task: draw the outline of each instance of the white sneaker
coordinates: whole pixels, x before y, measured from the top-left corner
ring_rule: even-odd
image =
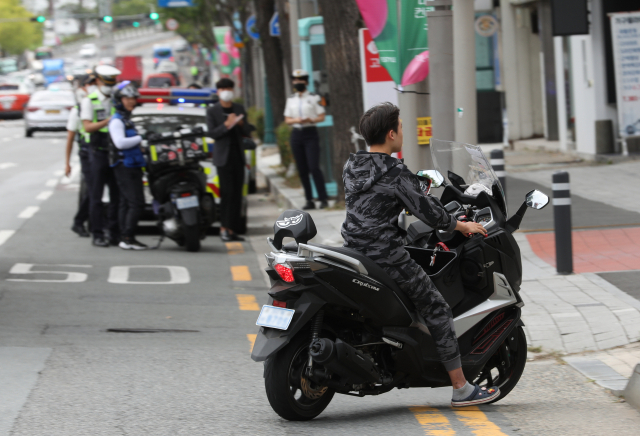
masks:
[[[144,250],[148,249],[148,246],[138,241],[133,238],[129,239],[129,238],[126,239],[122,238],[124,239],[119,243],[119,247],[122,249],[127,250]]]

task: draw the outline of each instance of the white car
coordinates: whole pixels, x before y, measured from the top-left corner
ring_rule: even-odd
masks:
[[[158,73],[167,73],[176,74],[179,72],[179,68],[177,63],[172,61],[166,60],[162,60],[158,65],[157,69]]]
[[[25,137],[31,137],[35,131],[62,131],[66,130],[66,126],[70,111],[76,104],[75,98],[73,92],[66,90],[52,91],[54,90],[42,90],[34,93],[31,97],[24,111],[25,129]]]
[[[97,53],[97,49],[96,45],[92,43],[87,43],[89,44],[83,44],[80,50],[79,51],[79,55],[84,58],[90,58],[95,57]]]

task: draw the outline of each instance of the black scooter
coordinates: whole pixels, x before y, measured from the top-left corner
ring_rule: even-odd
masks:
[[[394,389],[450,386],[450,378],[438,358],[434,342],[424,321],[411,302],[391,278],[372,261],[355,250],[308,243],[316,234],[316,227],[310,215],[304,211],[286,210],[274,224],[274,239],[268,238],[272,251],[266,255],[268,266],[266,270],[272,282],[267,305],[263,306],[257,322],[260,327],[251,356],[254,361],[265,361],[264,375],[267,397],[274,411],[287,420],[309,420],[320,414],[328,405],[335,393],[357,396],[378,395]],[[515,387],[526,365],[527,345],[521,315],[522,300],[519,295],[522,275],[520,252],[512,233],[518,228],[528,206],[539,210],[548,204],[548,196],[538,191],[531,191],[515,215],[508,219],[504,198],[496,176],[492,195],[482,191],[475,197],[463,193],[468,187],[463,178],[449,171],[441,202],[458,219],[483,223],[489,234],[485,237],[478,234],[468,237],[458,232],[449,233],[431,229],[422,222],[412,223],[407,230],[406,248],[413,259],[424,268],[452,309],[462,360],[462,368],[467,379],[481,386],[498,386],[501,394],[495,401],[502,399]],[[419,172],[427,181],[425,191],[445,180],[438,171]],[[483,177],[494,175],[487,161]],[[282,243],[285,237],[293,238],[296,242]],[[471,165],[479,166],[477,158]]]
[[[200,241],[206,237],[206,232],[215,220],[215,206],[213,197],[206,190],[206,176],[199,162],[210,156],[204,132],[201,128],[194,128],[160,134],[150,134],[146,141],[149,186],[154,199],[153,208],[163,235],[175,241],[193,253],[200,249]]]

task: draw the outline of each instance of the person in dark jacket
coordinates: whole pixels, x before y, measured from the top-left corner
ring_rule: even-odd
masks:
[[[213,163],[217,168],[217,172],[219,179],[221,203],[220,202],[221,218],[220,236],[223,241],[243,241],[244,239],[236,233],[237,226],[241,219],[241,214],[245,167],[245,156],[242,144],[244,136],[249,136],[248,124],[244,107],[232,101],[234,94],[234,83],[231,79],[223,78],[216,83],[219,102],[208,108],[206,115],[208,135],[215,140],[213,151]]]
[[[425,194],[421,188],[419,179],[407,167],[401,159],[394,158],[390,155],[401,150],[403,142],[402,122],[399,118],[399,109],[391,103],[383,103],[369,109],[360,120],[360,132],[370,147],[370,151],[361,151],[351,155],[344,167],[343,176],[347,214],[341,232],[345,242],[344,246],[358,251],[375,261],[398,285],[408,296],[424,319],[433,338],[440,358],[449,374],[454,388],[452,402],[453,407],[489,402],[499,396],[499,388],[481,388],[467,382],[462,371],[459,349],[455,333],[451,309],[423,269],[412,259],[404,247],[403,240],[406,232],[398,226],[398,216],[405,209],[435,229],[468,233],[487,233],[482,224],[460,222],[447,212],[437,198]]]

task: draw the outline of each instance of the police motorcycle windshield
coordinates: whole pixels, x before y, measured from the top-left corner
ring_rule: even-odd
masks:
[[[506,209],[506,199],[504,191],[498,178],[488,160],[479,146],[470,144],[441,140],[432,138],[430,146],[434,168],[440,172],[444,178],[446,184],[464,188],[477,184],[483,185],[485,187],[495,195],[501,195]]]

